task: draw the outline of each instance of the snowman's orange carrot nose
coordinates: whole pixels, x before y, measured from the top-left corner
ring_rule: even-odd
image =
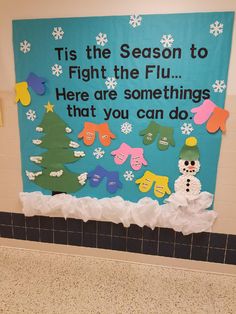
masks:
[[[190,166],[187,168],[191,170],[195,169],[195,166]]]

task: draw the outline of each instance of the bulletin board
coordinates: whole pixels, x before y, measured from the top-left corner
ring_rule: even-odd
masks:
[[[226,132],[226,124],[229,112],[224,109],[234,13],[229,12],[181,14],[115,16],[24,20],[13,21],[13,37],[16,79],[16,99],[18,106],[21,152],[23,189],[22,199],[31,201],[30,212],[45,205],[45,200],[59,199],[65,215],[69,211],[62,206],[71,202],[86,201],[82,216],[71,209],[75,216],[82,217],[87,212],[87,218],[109,220],[116,222],[169,226],[182,231],[183,223],[177,226],[172,222],[173,214],[188,208],[197,215],[204,210],[204,227],[189,230],[201,231],[211,226],[217,216],[212,207],[214,196],[222,133]],[[163,219],[138,217],[134,218],[133,212],[137,207],[149,209],[150,217],[155,210],[160,211]],[[95,214],[88,214],[91,207],[95,206],[94,199],[102,204]],[[109,209],[112,217],[105,217],[101,207]],[[40,206],[31,198],[40,192]],[[130,217],[121,218],[120,210]],[[189,220],[184,224],[190,226]],[[162,214],[164,209],[168,215]]]

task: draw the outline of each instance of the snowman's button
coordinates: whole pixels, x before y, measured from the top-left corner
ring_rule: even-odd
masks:
[[[187,182],[186,186],[190,186],[189,182],[188,184]]]
[[[186,189],[186,192],[189,192],[189,189]]]
[[[190,182],[190,179],[187,179],[187,182]]]

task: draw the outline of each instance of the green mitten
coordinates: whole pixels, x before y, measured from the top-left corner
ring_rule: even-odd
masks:
[[[142,130],[139,134],[140,136],[144,136],[143,139],[143,141],[144,145],[148,145],[153,143],[157,136],[159,130],[159,126],[156,122],[152,121],[151,121],[146,129]]]
[[[169,145],[174,146],[175,146],[175,143],[173,137],[174,129],[171,127],[159,126],[159,137],[157,143],[158,148],[163,151],[168,149]]]

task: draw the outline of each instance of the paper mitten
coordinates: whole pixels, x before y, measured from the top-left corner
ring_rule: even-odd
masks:
[[[210,99],[206,99],[201,105],[192,109],[191,108],[191,112],[195,114],[193,119],[195,124],[200,125],[205,123],[209,118],[213,112],[216,106]]]
[[[117,137],[111,132],[109,128],[108,123],[104,123],[97,126],[97,130],[99,135],[99,139],[102,145],[107,146],[109,146],[111,143],[111,139],[113,139]]]
[[[89,172],[88,175],[88,179],[91,187],[97,187],[101,182],[106,175],[107,175],[107,171],[102,167],[98,165],[94,170]]]
[[[26,80],[29,86],[33,89],[35,93],[39,95],[43,95],[44,94],[46,90],[45,85],[46,80],[44,78],[40,77],[35,74],[31,72],[28,76]]]
[[[143,141],[144,145],[148,145],[153,143],[157,136],[159,130],[159,126],[155,121],[151,121],[146,129],[140,131],[139,135],[142,136],[143,136]]]
[[[127,159],[130,153],[132,148],[128,145],[126,143],[122,143],[119,148],[111,152],[111,155],[115,156],[114,157],[114,162],[119,165],[123,164]]]
[[[15,101],[18,102],[20,101],[23,106],[27,106],[29,105],[31,101],[31,97],[29,92],[28,89],[28,83],[26,82],[18,82],[20,83],[16,83],[15,88],[16,94]]]
[[[93,144],[95,140],[97,128],[97,125],[91,122],[85,122],[84,125],[84,129],[78,134],[78,138],[80,139],[82,138],[85,145],[89,146]]]
[[[174,129],[171,127],[160,126],[159,129],[159,136],[157,141],[157,145],[159,149],[163,151],[168,149],[169,146],[175,146],[175,142],[173,137]]]
[[[119,179],[119,173],[115,171],[110,171],[112,172],[107,172],[107,182],[106,187],[108,192],[113,194],[114,193],[120,188],[122,188],[122,184]]]
[[[142,148],[132,148],[131,151],[131,155],[130,164],[133,170],[137,171],[141,169],[143,165],[147,166],[147,162],[144,158],[143,154],[144,152]]]
[[[212,114],[207,123],[206,127],[208,132],[211,133],[216,133],[220,128],[222,132],[225,132],[226,128],[226,121],[229,116],[229,112],[226,110],[216,106]]]
[[[165,176],[161,176],[157,175],[156,177],[156,181],[154,187],[154,193],[157,198],[162,198],[167,192],[167,194],[171,194],[171,192],[168,186],[168,184],[169,178]]]
[[[158,175],[156,175],[150,171],[145,171],[144,175],[140,178],[135,181],[136,184],[139,184],[139,190],[144,193],[148,192],[152,187],[154,181],[156,180],[157,176]]]

